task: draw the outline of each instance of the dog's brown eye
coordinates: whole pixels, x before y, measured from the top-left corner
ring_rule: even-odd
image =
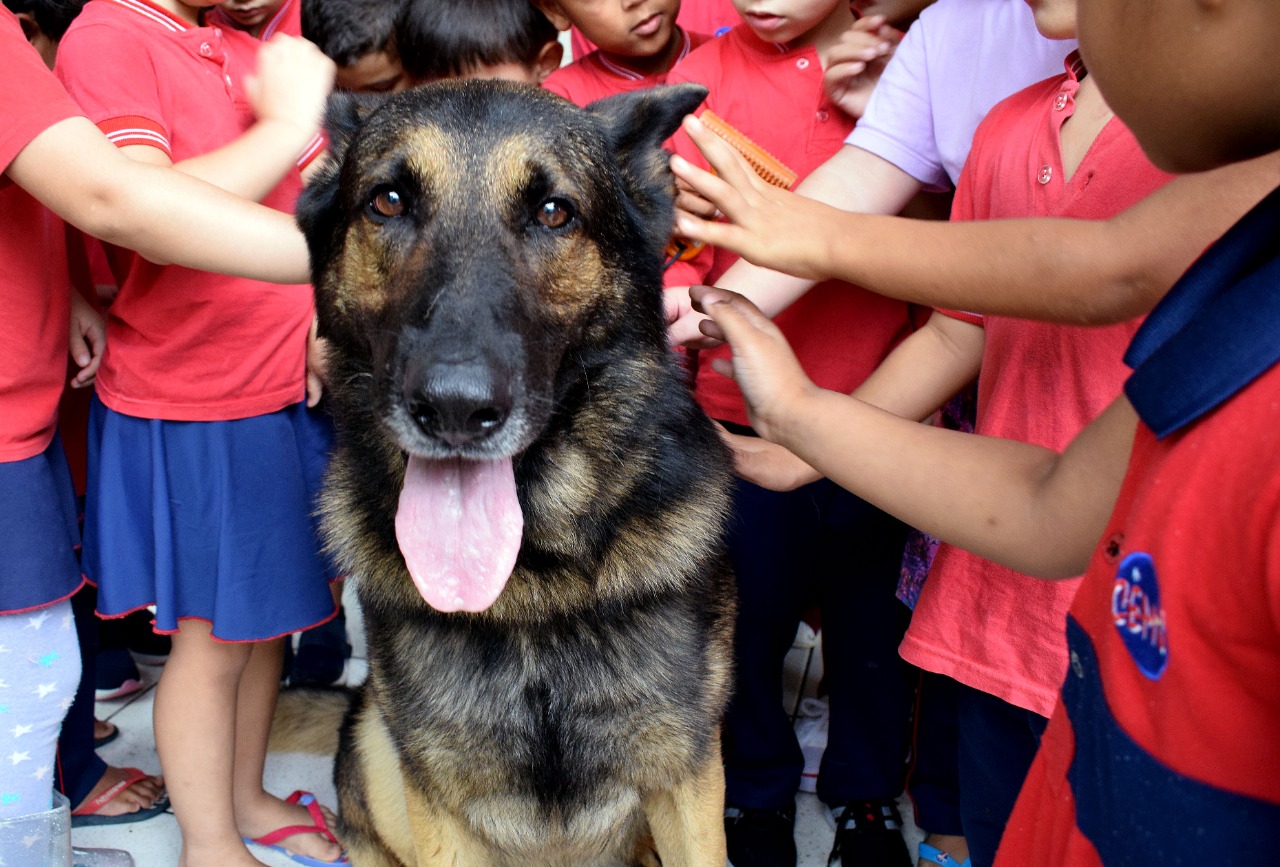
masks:
[[[566,201],[562,199],[549,199],[541,204],[537,211],[537,219],[540,224],[548,228],[555,229],[562,228],[574,218],[574,212],[572,206]]]
[[[375,191],[370,201],[370,207],[379,216],[389,218],[400,216],[405,211],[405,201],[399,192],[392,188],[381,188]]]

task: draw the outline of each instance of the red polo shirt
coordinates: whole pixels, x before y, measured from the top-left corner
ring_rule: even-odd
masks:
[[[810,46],[789,51],[785,46],[760,40],[745,24],[695,50],[669,73],[668,83],[697,82],[710,89],[704,105],[798,173],[801,180],[841,148],[855,122],[828,100],[822,83],[823,71],[816,51]],[[907,305],[837,280],[818,284],[775,318],[810,377],[821,387],[847,393],[860,384],[912,329]],[[698,402],[714,418],[741,424],[749,423],[737,384],[711,370],[708,357],[730,357],[728,346],[701,352],[695,386]],[[665,272],[666,286],[680,286],[714,282],[738,257],[730,252],[706,248],[690,262],[677,262]],[[682,130],[671,139],[675,151],[696,164],[706,166],[705,160]]]
[[[906,660],[1046,717],[1052,710],[1067,662],[1063,636],[1066,613],[1079,581],[1050,582],[1019,573],[944,543],[940,547],[900,650]],[[1171,179],[1148,161],[1128,129],[1114,117],[1101,131],[1071,178],[1065,181],[1059,142],[1062,125],[1073,114],[1081,69],[1073,54],[1066,74],[1037,83],[995,106],[980,126],[958,184],[952,219],[965,220],[1044,216],[1105,220],[1149,195]],[[1005,317],[986,317],[975,432],[1061,450],[1115,398],[1128,372],[1121,359],[1140,320],[1103,327],[1073,327]]]
[[[313,309],[310,285],[281,286],[152,263],[130,255],[118,296],[107,311],[108,345],[97,379],[97,392],[108,408],[137,417],[177,420],[224,420],[270,413],[303,399],[306,336]],[[146,145],[162,150],[176,163],[217,149],[237,139],[255,120],[243,91],[243,78],[252,71],[259,42],[244,32],[220,27],[193,27],[145,0],[90,0],[61,43],[57,70],[72,96],[117,146]],[[295,170],[262,203],[291,213],[302,183]]]
[[[0,462],[19,461],[41,453],[49,444],[56,426],[57,407],[66,379],[70,306],[63,222],[22,189],[0,173],[0,331]],[[0,171],[6,170],[15,157],[40,133],[57,122],[82,114],[28,43],[13,13],[0,7],[0,117]]]
[[[1124,390],[1141,418],[1119,498],[1070,610],[1067,632],[1071,656],[1060,699],[1008,824],[996,861],[997,867],[1186,864],[1242,867],[1258,863],[1259,835],[1280,826],[1280,472],[1280,265],[1275,240],[1280,231],[1280,195],[1273,193],[1202,257],[1151,313],[1125,358],[1135,369]]]
[[[617,59],[605,56],[596,50],[576,61],[553,72],[542,86],[582,107],[594,101],[621,93],[639,90],[666,83],[668,72],[647,75],[625,65]],[[699,33],[679,30],[682,46],[675,62],[679,63],[694,49],[710,38]]]

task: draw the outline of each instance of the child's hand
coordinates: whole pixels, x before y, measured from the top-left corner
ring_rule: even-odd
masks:
[[[80,369],[69,382],[71,388],[84,388],[93,384],[106,346],[105,323],[98,313],[76,290],[71,290],[72,302],[70,320],[69,353]]]
[[[685,211],[676,212],[676,233],[695,241],[700,241],[735,252],[756,265],[811,279],[821,279],[827,276],[820,268],[825,260],[834,209],[764,182],[735,150],[694,117],[687,117],[683,127],[717,174],[702,170],[677,155],[671,157],[671,166],[677,177],[713,205],[724,216],[724,221],[701,219]]]
[[[327,98],[333,86],[336,67],[334,63],[313,44],[305,39],[278,34],[263,44],[258,53],[256,73],[246,79],[246,91],[259,120],[273,120],[288,124],[311,136],[319,130]]]
[[[306,354],[306,406],[310,408],[315,407],[322,398],[327,377],[327,341],[318,335],[318,318],[314,317],[309,330]]]
[[[760,437],[747,436],[731,433],[717,424],[717,430],[722,440],[731,450],[736,475],[759,486],[776,491],[790,491],[821,478],[821,474],[801,459],[785,448]]]
[[[852,117],[859,118],[863,115],[868,101],[880,76],[902,37],[901,33],[886,23],[886,19],[879,14],[860,18],[850,29],[846,30],[828,52],[826,70],[824,74],[824,86],[831,101]]]
[[[664,306],[670,344],[674,346],[684,346],[694,349],[706,349],[721,345],[722,341],[704,335],[698,326],[709,317],[694,309],[690,295],[690,286],[675,286],[664,289]]]
[[[704,333],[729,343],[733,351],[732,359],[712,358],[712,369],[735,380],[743,393],[752,427],[765,438],[778,442],[790,419],[797,417],[798,407],[806,397],[820,391],[804,372],[791,348],[777,326],[743,296],[715,287],[695,286],[690,288],[694,307],[711,317],[700,325]]]

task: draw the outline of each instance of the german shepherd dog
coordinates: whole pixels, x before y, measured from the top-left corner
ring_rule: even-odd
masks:
[[[339,439],[320,506],[328,544],[357,581],[369,638],[370,678],[343,723],[335,771],[342,840],[354,864],[460,867],[633,864],[649,839],[664,867],[724,867],[723,780],[718,731],[730,687],[734,587],[723,544],[729,461],[710,423],[690,397],[681,367],[667,346],[660,297],[662,254],[673,220],[673,183],[661,145],[706,93],[692,84],[615,97],[584,110],[536,88],[500,81],[432,84],[377,102],[337,97],[329,110],[330,160],[302,196],[298,215],[310,246],[321,333],[330,343],[330,384]]]

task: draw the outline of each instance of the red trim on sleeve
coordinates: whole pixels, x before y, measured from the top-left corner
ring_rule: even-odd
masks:
[[[300,171],[304,170],[317,158],[326,151],[329,141],[327,135],[323,132],[319,132],[304,149],[296,161],[296,166]]]
[[[984,327],[984,317],[980,314],[963,311],[939,308],[936,308],[936,312],[954,319],[981,327]]]
[[[110,141],[118,147],[141,145],[153,147],[161,150],[172,159],[172,153],[166,130],[153,120],[139,116],[121,116],[100,121],[97,125]]]

